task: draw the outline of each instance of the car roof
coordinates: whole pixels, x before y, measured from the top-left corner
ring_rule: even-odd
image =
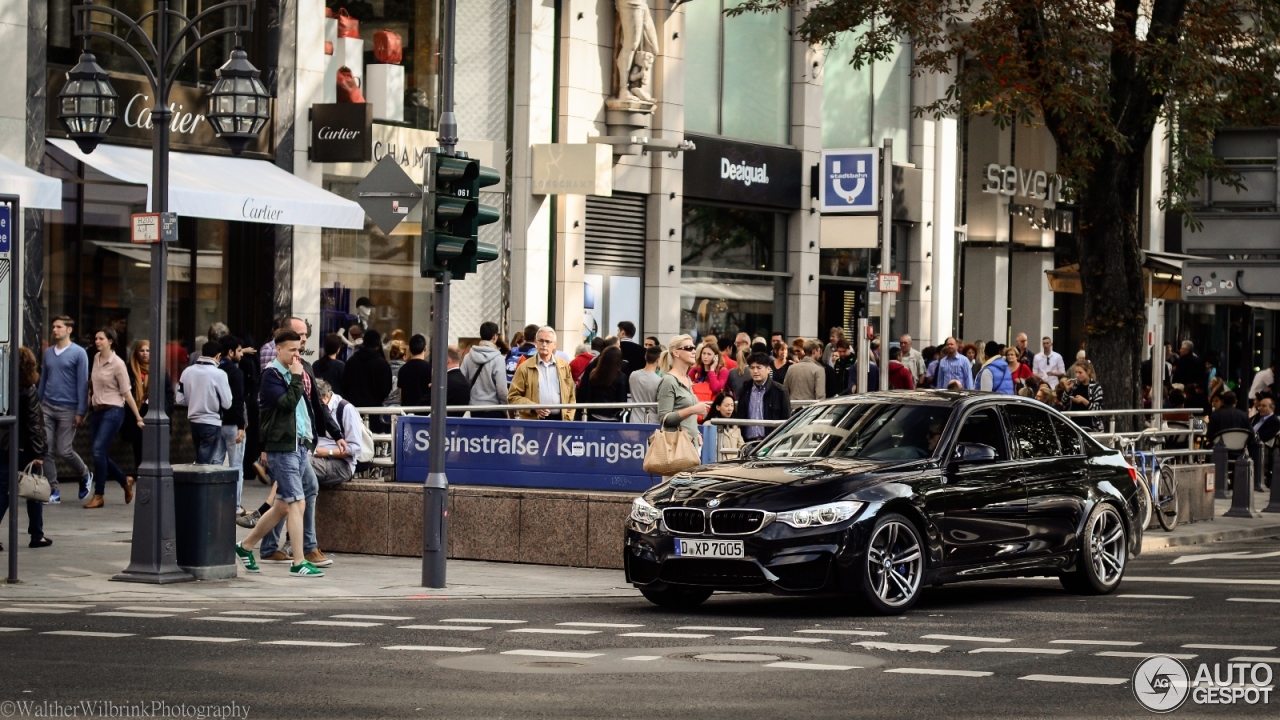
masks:
[[[847,404],[865,402],[891,402],[900,403],[905,402],[927,404],[965,405],[984,400],[1004,399],[1024,402],[1028,399],[1013,395],[1007,395],[985,391],[963,390],[922,390],[892,390],[839,396],[822,401],[822,403]]]

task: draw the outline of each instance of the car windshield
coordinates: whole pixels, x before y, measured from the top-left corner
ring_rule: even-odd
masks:
[[[814,406],[796,416],[765,441],[754,454],[757,458],[852,458],[877,460],[922,459],[932,456],[952,411],[947,405],[865,402]]]

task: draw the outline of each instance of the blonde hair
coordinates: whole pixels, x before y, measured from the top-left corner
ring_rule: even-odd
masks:
[[[401,340],[397,339],[390,342],[388,354],[390,360],[405,360],[409,355],[408,344]]]
[[[1077,368],[1081,368],[1085,370],[1091,382],[1096,382],[1097,378],[1095,369],[1092,363],[1089,360],[1081,358],[1075,363]]]
[[[659,371],[663,374],[669,374],[672,367],[672,361],[671,354],[673,350],[688,344],[693,344],[693,338],[687,334],[681,334],[671,338],[659,359],[658,364]]]

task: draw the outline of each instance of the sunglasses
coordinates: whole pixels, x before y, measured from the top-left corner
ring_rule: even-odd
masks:
[[[692,352],[697,348],[692,345],[689,345],[677,348],[682,351],[688,352]]]

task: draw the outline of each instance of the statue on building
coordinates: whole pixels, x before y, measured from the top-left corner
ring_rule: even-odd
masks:
[[[634,112],[651,112],[654,104],[652,85],[652,70],[657,52],[657,33],[647,0],[616,0],[614,96],[606,103],[610,109],[627,110]]]

